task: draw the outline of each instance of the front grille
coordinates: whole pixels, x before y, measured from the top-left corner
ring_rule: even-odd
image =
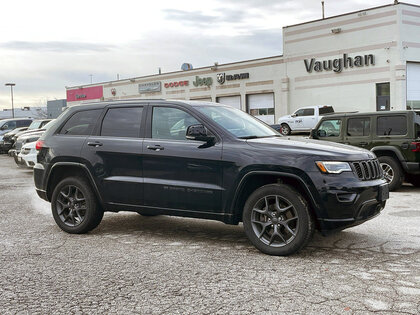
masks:
[[[368,160],[364,161],[354,162],[351,163],[355,172],[357,176],[360,180],[372,180],[381,178],[383,175],[383,173],[378,160],[374,159],[376,160]]]

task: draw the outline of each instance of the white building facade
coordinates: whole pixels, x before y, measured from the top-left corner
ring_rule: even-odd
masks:
[[[280,116],[294,112],[299,107],[318,105],[333,105],[336,111],[365,111],[415,109],[420,109],[420,6],[400,3],[350,13],[291,26],[283,27],[283,55],[220,65],[215,65],[196,69],[67,88],[67,102],[69,106],[95,100],[113,100],[135,98],[153,98],[217,101],[244,110],[270,124],[274,123]]]

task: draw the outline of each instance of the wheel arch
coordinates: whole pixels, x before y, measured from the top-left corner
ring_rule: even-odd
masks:
[[[392,146],[379,146],[371,149],[371,150],[377,157],[384,156],[388,156],[394,158],[396,162],[400,165],[402,169],[406,171],[406,168],[405,159],[401,152],[399,150]]]
[[[261,187],[268,184],[282,183],[290,186],[299,192],[307,202],[309,206],[311,214],[316,218],[318,213],[319,206],[314,196],[307,185],[302,178],[297,175],[289,173],[266,171],[251,171],[243,176],[235,192],[234,198],[231,205],[231,209],[233,224],[237,224],[242,221],[243,208],[247,199],[252,192]]]
[[[48,179],[46,187],[46,191],[47,199],[51,201],[54,188],[59,182],[63,179],[67,177],[73,177],[78,176],[86,178],[89,182],[98,201],[100,202],[101,206],[104,206],[102,199],[97,186],[94,180],[92,175],[86,166],[80,163],[72,162],[56,162],[52,167],[49,172]]]

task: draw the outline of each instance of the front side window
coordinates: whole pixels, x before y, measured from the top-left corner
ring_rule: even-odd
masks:
[[[186,140],[186,132],[188,127],[192,125],[200,124],[201,123],[188,113],[182,110],[176,108],[164,107],[153,107],[152,128],[152,138],[158,139],[181,140]]]
[[[299,109],[301,110],[298,110],[293,114],[297,117],[305,115],[304,114],[304,109]]]
[[[139,137],[140,131],[140,125],[143,107],[131,107],[129,108],[112,108],[108,110],[106,114],[102,123],[101,136],[126,137]]]
[[[407,117],[403,115],[393,115],[395,116],[390,116],[378,117],[377,120],[377,135],[381,136],[388,135],[403,135],[407,134]]]
[[[350,136],[369,136],[370,134],[370,118],[350,118],[349,120],[348,118],[347,135]]]
[[[341,124],[341,119],[333,119],[329,120],[326,120],[321,123],[318,129],[318,136],[323,137],[338,137],[340,136]]]
[[[90,135],[102,111],[101,109],[96,109],[94,110],[87,110],[78,112],[73,115],[65,124],[61,129],[59,133],[66,135]]]

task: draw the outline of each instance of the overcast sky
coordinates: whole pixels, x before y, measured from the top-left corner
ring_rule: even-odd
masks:
[[[321,18],[321,1],[315,0],[176,0],[133,1],[83,0],[62,1],[52,0],[22,0],[18,1],[3,1],[0,5],[0,108],[11,108],[10,89],[3,83],[14,82],[15,107],[44,105],[47,100],[65,98],[65,87],[89,83],[93,74],[93,83],[114,80],[119,75],[121,79],[157,73],[160,66],[163,72],[177,71],[184,62],[192,63],[194,67],[208,66],[215,62],[224,63],[282,54],[282,27]],[[325,0],[326,17],[380,5],[391,4],[394,0]],[[407,2],[419,4],[420,0],[408,0]]]

